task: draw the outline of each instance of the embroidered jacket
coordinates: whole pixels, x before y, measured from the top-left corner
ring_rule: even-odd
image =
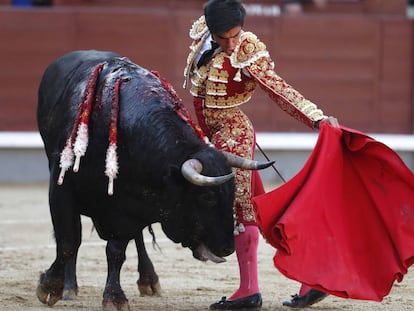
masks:
[[[193,41],[191,45],[184,73],[185,78],[184,89],[190,81],[190,92],[193,96],[204,98],[204,105],[209,108],[229,108],[238,106],[250,100],[250,99],[258,84],[280,108],[295,118],[313,128],[318,122],[326,117],[320,109],[313,103],[305,98],[274,72],[274,64],[265,45],[252,32],[243,32],[240,36],[238,44],[233,53],[229,56],[224,52],[219,52],[205,65],[198,68],[194,62],[209,32],[203,15],[193,24],[189,34]]]

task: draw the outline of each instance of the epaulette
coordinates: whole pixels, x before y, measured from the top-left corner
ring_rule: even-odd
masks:
[[[260,58],[265,57],[270,57],[269,52],[268,52],[265,44],[258,39],[256,35],[250,32],[243,32],[240,37],[240,43],[230,57],[230,60],[233,67],[238,68],[243,68],[250,65],[256,61]]]
[[[194,22],[190,30],[189,34],[190,38],[194,40],[199,40],[207,31],[208,33],[208,28],[205,20],[205,16],[203,14],[199,19]]]

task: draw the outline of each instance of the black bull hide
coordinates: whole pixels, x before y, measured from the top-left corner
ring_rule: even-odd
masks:
[[[62,296],[66,263],[75,260],[81,241],[81,214],[90,217],[100,237],[108,241],[107,245],[108,275],[103,304],[104,308],[122,310],[128,302],[119,284],[119,273],[125,258],[125,250],[129,241],[140,235],[143,228],[158,221],[166,235],[173,241],[191,249],[194,257],[201,260],[218,259],[234,252],[233,217],[234,183],[233,179],[218,185],[204,187],[192,184],[182,176],[181,167],[188,159],[195,159],[202,164],[201,175],[214,176],[223,176],[231,173],[231,166],[221,152],[201,142],[194,129],[174,112],[174,97],[165,87],[157,76],[126,59],[110,52],[86,51],[76,51],[65,55],[53,62],[46,70],[40,83],[37,116],[39,130],[43,140],[50,170],[49,201],[57,248],[57,255],[50,268],[41,275],[36,295],[44,303],[53,306]],[[86,137],[87,141],[79,163],[75,160],[67,164],[68,160],[63,151],[68,146],[75,150],[76,137]],[[115,160],[106,158],[110,144],[115,145]],[[113,179],[113,193],[107,190]],[[82,124],[86,126],[86,134],[80,128]],[[202,250],[207,250],[209,255],[204,255]],[[61,169],[66,166],[71,169]]]

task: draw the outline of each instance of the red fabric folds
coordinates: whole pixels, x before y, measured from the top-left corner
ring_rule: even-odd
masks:
[[[272,191],[254,198],[258,224],[266,240],[277,249],[274,259],[275,266],[284,275],[314,288],[340,297],[380,301],[389,293],[395,281],[401,281],[408,268],[414,263],[414,176],[396,153],[385,145],[360,132],[345,127],[335,128],[323,122],[316,146],[301,171],[286,183]]]

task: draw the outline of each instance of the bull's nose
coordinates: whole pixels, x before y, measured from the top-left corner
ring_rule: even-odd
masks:
[[[222,249],[218,255],[222,257],[225,257],[230,255],[235,251],[235,247],[233,246],[229,247],[227,247]]]

